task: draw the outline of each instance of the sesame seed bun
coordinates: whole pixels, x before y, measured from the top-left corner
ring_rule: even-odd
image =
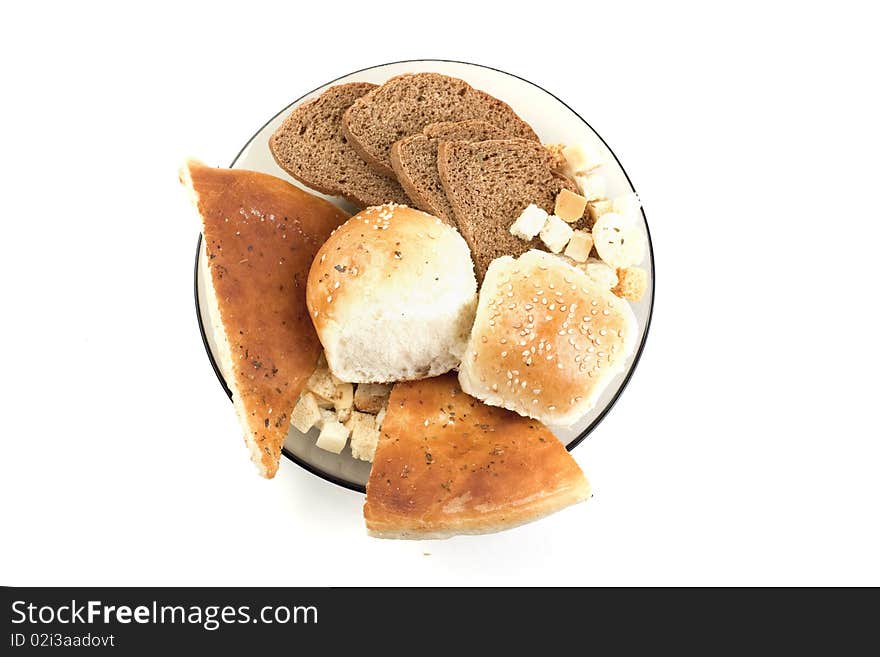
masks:
[[[492,261],[483,283],[475,322],[460,369],[459,380],[463,391],[491,405],[500,406],[549,425],[570,426],[590,410],[610,380],[622,369],[636,342],[637,322],[629,304],[595,283],[580,270],[554,255],[532,249],[517,259],[507,256]]]
[[[306,297],[311,317],[325,351],[329,367],[337,378],[354,383],[380,383],[419,379],[436,376],[458,366],[472,325],[476,307],[476,283],[469,248],[456,230],[429,214],[400,205],[389,204],[369,208],[354,216],[336,230],[318,252],[309,273]]]

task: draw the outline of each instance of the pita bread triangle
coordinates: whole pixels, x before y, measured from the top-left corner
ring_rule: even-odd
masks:
[[[590,487],[580,468],[558,439],[540,423],[501,408],[488,406],[461,391],[454,373],[435,378],[396,384],[390,398],[367,487],[364,515],[369,534],[386,538],[443,538],[458,534],[477,534],[503,530],[534,520],[589,497]]]
[[[347,215],[332,204],[272,175],[245,170],[212,168],[196,161],[188,161],[180,170],[180,181],[187,187],[200,215],[209,271],[209,308],[216,330],[221,363],[252,458],[262,476],[272,478],[277,471],[282,447],[289,430],[290,416],[303,387],[314,368],[322,350],[305,304],[306,280],[316,252],[335,228],[347,219]]]

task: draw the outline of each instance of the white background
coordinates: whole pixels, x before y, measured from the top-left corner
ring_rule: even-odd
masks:
[[[708,3],[557,3],[540,6],[402,3],[277,3],[246,2],[229,11],[216,3],[175,3],[175,7],[78,4],[5,6],[0,17],[2,192],[0,279],[2,283],[2,452],[0,462],[0,585],[723,584],[880,584],[877,301],[878,131],[876,20],[847,3],[715,7]],[[231,407],[208,364],[195,323],[191,282],[197,223],[177,182],[176,167],[189,154],[225,166],[263,121],[306,91],[359,67],[422,56],[484,63],[523,76],[561,97],[592,124],[619,156],[644,201],[656,252],[657,286],[654,322],[643,359],[618,405],[574,455],[594,485],[594,499],[534,524],[496,535],[432,542],[386,542],[366,537],[360,515],[363,496],[332,486],[285,461],[274,481],[260,480],[247,457]]]

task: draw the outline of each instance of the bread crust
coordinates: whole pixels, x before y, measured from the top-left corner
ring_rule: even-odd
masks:
[[[333,229],[348,218],[345,212],[281,179],[254,171],[212,168],[196,161],[189,161],[181,168],[180,181],[188,188],[200,215],[212,287],[216,295],[219,317],[231,356],[231,374],[226,372],[234,403],[253,459],[263,477],[271,478],[276,474],[283,444],[289,429],[290,416],[303,387],[315,367],[321,349],[304,301],[308,271],[315,253]]]
[[[505,530],[537,519],[590,497],[590,486],[579,467],[555,436],[541,424],[501,409],[487,406],[462,391],[452,374],[417,382],[397,384],[392,391],[367,488],[364,516],[368,532],[375,537],[414,539],[444,538],[459,534],[479,534]]]

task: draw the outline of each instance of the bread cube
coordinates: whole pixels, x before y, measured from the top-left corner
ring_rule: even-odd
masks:
[[[302,433],[306,433],[321,420],[321,413],[314,395],[310,392],[305,392],[300,398],[295,406],[291,415],[291,425]]]
[[[387,384],[365,383],[357,386],[354,395],[354,405],[357,410],[373,414],[378,413],[381,408],[386,405],[391,392],[392,384]]]
[[[340,422],[335,420],[324,422],[315,446],[338,455],[345,447],[349,434],[348,429]]]
[[[594,201],[587,202],[587,212],[592,222],[594,223],[604,214],[613,211],[613,202],[606,200],[598,200]]]
[[[336,386],[331,377],[329,369],[323,368],[317,368],[306,383],[306,388],[320,398],[326,403],[332,404],[336,391]]]
[[[604,156],[600,147],[592,144],[576,144],[564,148],[562,152],[569,168],[574,173],[581,173],[589,171],[602,165],[605,160]]]
[[[368,418],[353,423],[351,431],[351,449],[353,457],[362,460],[372,462],[380,435],[379,431],[376,427],[373,415],[361,414]]]
[[[586,262],[593,247],[593,239],[591,234],[585,231],[575,230],[565,250],[564,255],[578,262]]]
[[[614,198],[612,202],[612,211],[625,216],[638,215],[641,207],[641,203],[639,197],[634,193],[628,193]]]
[[[605,214],[597,221],[592,230],[595,247],[599,256],[603,261],[616,269],[633,266],[641,262],[646,250],[646,238],[639,223],[634,216],[627,216],[611,212]]]
[[[355,410],[352,410],[350,414],[349,419],[344,422],[345,426],[349,429],[350,432],[353,432],[356,425],[360,423],[365,423],[371,426],[375,426],[375,416],[371,414],[366,413]]]
[[[324,424],[328,422],[334,422],[339,420],[335,412],[332,408],[330,409],[320,408],[320,419],[317,421],[315,426],[319,429],[323,428]]]
[[[342,383],[336,386],[336,390],[334,396],[334,409],[340,421],[346,421],[352,411],[354,390],[352,383]]]
[[[513,235],[524,240],[529,241],[539,234],[547,222],[548,216],[547,212],[534,204],[529,204],[523,211],[510,227],[509,231]]]
[[[614,294],[633,302],[640,301],[645,292],[647,287],[647,271],[638,267],[626,267],[617,270],[618,284],[611,290]]]
[[[557,254],[561,252],[572,237],[574,231],[567,223],[555,215],[551,215],[548,219],[540,234],[541,239],[545,244],[553,253]]]
[[[562,189],[556,197],[554,214],[567,222],[572,223],[578,221],[583,215],[587,203],[587,199],[567,189]]]
[[[597,258],[589,258],[582,268],[588,277],[597,284],[606,289],[610,290],[618,284],[618,277],[616,271],[611,267]]]
[[[589,173],[584,175],[579,175],[575,177],[576,182],[583,196],[589,201],[602,200],[606,198],[606,181],[605,177],[597,173]]]
[[[563,144],[548,144],[544,146],[550,154],[551,158],[551,168],[558,171],[566,170],[567,162],[564,153],[566,146]]]

